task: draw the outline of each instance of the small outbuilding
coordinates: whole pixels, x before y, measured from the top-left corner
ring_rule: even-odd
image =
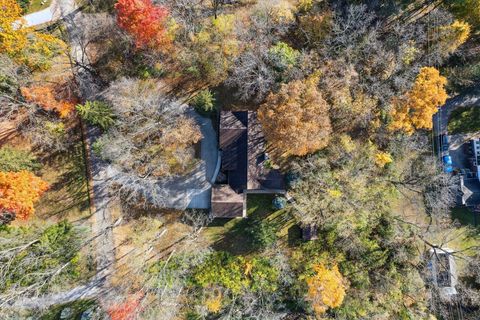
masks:
[[[432,285],[438,288],[443,297],[447,298],[458,293],[455,287],[457,284],[457,276],[455,260],[453,254],[453,250],[446,248],[430,248],[428,255],[427,269],[429,270],[429,277]]]
[[[318,238],[318,229],[316,225],[311,224],[301,227],[301,229],[302,237],[303,241],[308,241],[317,240]]]

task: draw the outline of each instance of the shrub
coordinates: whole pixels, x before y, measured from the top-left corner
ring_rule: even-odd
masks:
[[[215,107],[215,98],[213,93],[208,89],[204,90],[201,90],[191,101],[191,103],[198,111],[209,112],[213,111]]]
[[[83,105],[77,105],[76,108],[81,117],[89,123],[98,126],[104,130],[108,130],[115,122],[115,116],[110,106],[100,101],[88,101]]]
[[[7,172],[18,172],[22,170],[34,171],[40,169],[41,165],[36,159],[33,155],[26,151],[14,149],[9,147],[0,148],[0,171]]]
[[[287,44],[283,42],[278,42],[273,46],[269,49],[268,54],[271,61],[275,68],[279,71],[283,71],[296,65],[300,54],[299,52],[291,47]]]
[[[264,250],[272,246],[277,240],[276,229],[269,221],[256,219],[252,221],[250,228],[249,226],[248,232],[251,236],[253,246],[259,250]]]
[[[277,210],[284,209],[287,203],[286,199],[283,197],[281,197],[277,196],[277,198],[276,196],[272,202],[273,207]]]

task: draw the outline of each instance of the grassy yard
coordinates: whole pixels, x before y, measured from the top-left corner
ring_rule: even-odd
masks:
[[[480,131],[480,106],[471,106],[469,107],[459,108],[453,111],[450,117],[448,125],[448,131],[453,134],[466,133]]]
[[[244,255],[254,252],[250,235],[248,231],[249,226],[253,223],[257,223],[261,220],[266,220],[274,226],[281,245],[285,245],[293,243],[300,238],[300,231],[288,210],[275,210],[272,206],[273,195],[248,195],[247,200],[247,214],[248,218],[244,219],[239,218],[235,219],[216,219],[206,228],[205,235],[210,241],[214,249],[227,251],[233,254]]]
[[[452,218],[452,219],[456,220],[462,224],[463,225],[479,226],[478,216],[476,221],[475,222],[475,217],[473,212],[467,208],[465,207],[459,207],[457,208],[453,208],[451,212]]]

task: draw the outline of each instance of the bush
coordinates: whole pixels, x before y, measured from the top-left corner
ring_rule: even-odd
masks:
[[[281,197],[277,196],[277,198],[276,196],[272,202],[272,206],[273,204],[274,209],[279,210],[285,208],[285,207],[287,203],[286,199],[283,197]]]
[[[210,112],[214,110],[215,106],[215,98],[213,93],[208,89],[204,90],[202,90],[192,99],[190,103],[195,107],[195,109],[201,112]]]
[[[268,50],[269,57],[272,63],[277,70],[278,71],[284,71],[296,65],[297,64],[300,53],[296,50],[291,47],[287,44],[283,42],[278,42]]]
[[[41,164],[37,161],[35,157],[28,152],[22,150],[18,150],[8,147],[0,148],[0,171],[7,172],[18,172],[23,170],[32,171],[37,170],[41,168]]]
[[[104,130],[108,130],[115,122],[115,116],[110,106],[100,101],[88,101],[83,105],[77,105],[76,108],[81,117],[89,123],[98,126]]]

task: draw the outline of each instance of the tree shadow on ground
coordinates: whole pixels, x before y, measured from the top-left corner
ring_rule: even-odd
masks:
[[[74,209],[82,212],[89,209],[90,205],[87,174],[84,151],[82,143],[78,142],[67,151],[53,155],[46,162],[48,163],[47,174],[54,177],[55,181],[51,183],[50,188],[44,196],[42,202],[43,212],[45,212],[45,216],[49,218],[54,216],[60,219],[65,218],[66,215]]]

